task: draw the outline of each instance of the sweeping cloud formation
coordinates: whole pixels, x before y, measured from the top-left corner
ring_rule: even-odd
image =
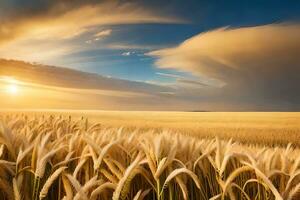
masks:
[[[116,1],[106,1],[99,3],[96,3],[100,1],[44,1],[46,5],[42,6],[35,0],[28,9],[20,8],[20,13],[14,8],[18,15],[8,13],[6,17],[3,18],[0,27],[0,41],[1,43],[20,38],[51,39],[66,39],[71,38],[92,30],[96,26],[103,25],[126,24],[153,23],[177,23],[183,21],[178,19],[161,15],[131,3],[127,3],[121,4]],[[5,12],[5,3],[0,12]],[[111,32],[101,32],[107,35]],[[31,4],[27,2],[29,6]]]
[[[214,89],[214,95],[210,97],[213,101],[221,97],[223,102],[252,102],[253,106],[266,105],[266,108],[275,105],[279,105],[283,108],[288,109],[299,109],[300,95],[300,60],[299,56],[300,48],[300,24],[272,24],[263,26],[239,28],[223,28],[199,34],[185,41],[176,47],[151,52],[147,54],[158,58],[156,66],[160,68],[170,68],[190,72],[196,75],[203,81],[215,81],[211,85]]]
[[[86,34],[91,34],[98,40],[104,36],[109,36],[113,30],[110,29],[104,30],[100,27],[106,26],[130,24],[165,23],[184,23],[184,20],[162,14],[132,2],[127,2],[121,3],[117,0],[107,1],[96,1],[91,0],[85,1],[63,1],[59,0],[49,1],[45,1],[31,0],[26,2],[19,0],[14,1],[4,0],[0,6],[0,57],[33,61],[47,62],[69,54],[88,49],[73,41]]]

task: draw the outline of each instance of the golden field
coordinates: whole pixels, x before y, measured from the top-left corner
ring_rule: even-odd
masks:
[[[40,110],[38,111],[22,111],[21,113],[17,111],[1,112],[4,114],[19,114],[24,113],[32,117],[36,116],[38,117],[50,115],[61,116],[67,118],[71,115],[73,120],[78,120],[83,117],[88,119],[90,123],[100,123],[102,127],[112,127],[117,128],[122,127],[126,130],[131,130],[139,129],[142,131],[155,129],[155,131],[169,130],[171,131],[203,138],[213,138],[217,136],[220,138],[228,139],[232,138],[237,141],[245,143],[260,144],[273,146],[286,145],[291,142],[295,145],[300,145],[300,112],[161,112],[145,111],[141,112],[137,111],[83,111],[61,110]]]
[[[11,112],[0,113],[0,199],[114,199],[138,200],[145,199],[171,200],[188,199],[223,199],[258,199],[295,200],[300,198],[300,168],[299,131],[300,113],[208,113],[162,112],[102,112],[54,111],[34,112],[30,111],[16,112]]]

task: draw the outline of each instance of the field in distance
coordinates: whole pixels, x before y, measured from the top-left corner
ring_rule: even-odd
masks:
[[[143,130],[154,130],[156,131],[169,130],[194,136],[213,138],[217,136],[222,139],[232,138],[237,141],[245,143],[262,144],[270,146],[285,145],[289,143],[300,146],[300,112],[164,112],[142,111],[92,111],[48,110],[41,111],[8,112],[16,114],[24,113],[35,116],[47,115],[52,114],[56,116],[62,115],[65,117],[72,116],[73,119],[88,118],[90,123],[100,123],[104,127],[122,127],[127,130],[134,130],[137,128]]]

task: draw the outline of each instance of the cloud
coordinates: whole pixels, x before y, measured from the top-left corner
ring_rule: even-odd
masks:
[[[25,40],[23,41],[13,42],[7,45],[0,45],[0,58],[4,58],[20,60],[25,60],[35,62],[52,63],[56,61],[60,58],[73,52],[83,51],[87,48],[81,44],[80,45],[67,42],[63,41],[58,42],[54,40],[44,41]]]
[[[120,55],[125,56],[129,56],[133,53],[131,52],[124,52]]]
[[[166,46],[158,45],[142,45],[132,44],[116,43],[111,43],[113,44],[109,44],[105,46],[105,47],[109,49],[124,50],[150,50],[152,51],[156,49],[160,49],[165,47]]]
[[[99,37],[103,37],[111,35],[112,31],[112,29],[106,29],[108,30],[103,30],[95,34],[94,33],[94,37],[99,38]]]
[[[296,108],[300,109],[300,76],[300,60],[299,56],[300,48],[300,25],[293,23],[281,23],[254,27],[232,28],[227,27],[199,34],[183,42],[177,47],[158,50],[150,52],[149,55],[157,58],[156,66],[160,68],[169,68],[189,72],[199,77],[200,82],[208,83],[215,88],[205,94],[213,101],[217,101],[217,98],[221,98],[221,101],[233,104],[236,102],[250,104],[253,108],[263,105],[268,109],[275,105],[279,107],[291,109]]]
[[[179,75],[168,73],[166,73],[156,72],[157,75],[165,77],[173,78],[178,79],[178,78],[182,78],[184,77]]]
[[[176,84],[172,86],[179,88],[177,87],[181,86],[185,86],[185,87],[190,89],[192,87],[204,87],[209,86],[209,85],[198,80],[190,79],[192,78],[187,78],[184,76],[169,73],[165,73],[157,72],[156,74],[163,77],[171,78],[176,80]]]
[[[30,82],[43,85],[59,87],[72,88],[102,90],[128,91],[133,92],[149,94],[155,95],[163,90],[168,90],[170,89],[162,86],[134,81],[120,79],[107,77],[92,73],[89,73],[61,67],[50,66],[13,60],[0,59],[0,76],[13,77],[19,80],[26,82]]]
[[[0,22],[0,57],[16,59],[20,59],[32,61],[47,62],[58,58],[58,54],[47,55],[48,47],[52,47],[51,51],[55,51],[68,48],[67,54],[78,52],[84,49],[76,40],[86,34],[91,34],[101,27],[112,25],[133,24],[156,23],[185,23],[185,21],[176,17],[166,15],[133,2],[123,3],[116,1],[44,1],[42,2],[34,0],[26,1],[25,5],[19,0],[12,2],[0,2],[0,13],[2,13]],[[111,34],[111,30],[107,29],[96,34],[98,38]],[[35,54],[42,51],[45,56],[41,55],[36,61],[36,56],[31,56],[30,53]],[[62,53],[60,56],[66,55]]]
[[[125,3],[121,4],[114,1],[108,1],[101,3],[94,4],[88,3],[82,3],[75,6],[72,4],[67,2],[63,3],[55,0],[53,5],[49,5],[44,12],[39,12],[37,11],[30,14],[13,17],[9,18],[2,23],[1,22],[0,43],[10,39],[15,39],[19,37],[25,37],[42,39],[46,38],[65,39],[74,37],[91,30],[95,26],[104,25],[127,24],[152,23],[176,23],[183,22],[182,20],[171,17],[164,16],[132,3]],[[101,36],[110,34],[111,30],[107,30],[101,33],[100,31]]]
[[[178,80],[177,78],[177,82],[182,84],[187,85],[190,87],[208,87],[209,85],[205,83],[195,80],[192,80],[183,78],[179,78]]]

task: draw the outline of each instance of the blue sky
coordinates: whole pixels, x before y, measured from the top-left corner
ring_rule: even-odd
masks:
[[[148,92],[152,94],[151,87],[158,86],[163,88],[160,94],[168,94],[181,109],[225,109],[260,109],[265,106],[270,110],[282,109],[293,110],[298,109],[300,96],[294,94],[298,87],[299,59],[296,52],[300,49],[299,29],[300,11],[300,1],[260,0],[247,1],[229,0],[206,0],[132,1],[119,0],[105,1],[90,0],[86,1],[76,0],[72,1],[50,0],[43,1],[39,0],[5,0],[0,2],[0,59],[9,59],[49,66],[55,66],[77,70],[84,72],[95,73],[102,77],[108,77],[114,80],[125,79],[129,86],[136,82],[147,84]],[[33,67],[37,72],[39,67]]]

